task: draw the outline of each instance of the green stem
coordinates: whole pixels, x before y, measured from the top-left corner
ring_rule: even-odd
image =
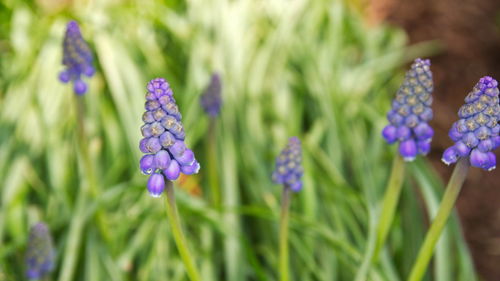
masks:
[[[209,133],[209,137],[208,142],[206,147],[207,151],[206,150],[208,161],[207,170],[209,183],[211,194],[213,204],[216,209],[220,211],[221,207],[220,189],[217,166],[217,154],[216,131],[216,118],[211,117],[208,131]]]
[[[189,252],[188,246],[182,231],[178,214],[176,204],[173,185],[171,181],[167,181],[166,186],[166,196],[167,214],[173,235],[178,249],[182,259],[186,267],[189,278],[193,281],[201,281],[198,271],[194,262]]]
[[[85,115],[85,106],[83,96],[77,96],[77,107],[78,137],[77,139],[81,157],[82,157],[84,172],[88,181],[88,184],[85,191],[89,197],[93,198],[97,197],[99,192],[98,188],[97,179],[94,166],[91,159],[89,148],[89,144],[84,122]],[[111,242],[111,236],[106,226],[106,220],[104,215],[99,208],[96,212],[96,218],[99,229],[103,238],[107,242]]]
[[[380,220],[378,225],[377,236],[377,241],[374,253],[372,259],[373,261],[377,260],[380,251],[384,245],[388,235],[391,225],[393,221],[397,206],[400,197],[405,171],[405,163],[403,159],[399,154],[394,159],[391,173],[384,197],[382,203],[382,211],[380,216]]]
[[[455,168],[448,184],[436,216],[432,223],[419,252],[417,259],[412,268],[408,281],[420,281],[425,273],[430,260],[432,256],[437,242],[449,217],[466,177],[469,166],[469,157],[465,158],[461,158],[458,162]]]
[[[289,281],[289,271],[288,267],[289,265],[288,242],[288,232],[289,214],[290,198],[291,190],[289,186],[285,185],[283,190],[281,208],[280,230],[279,237],[279,261],[280,277],[280,281]]]
[[[97,192],[96,188],[97,184],[94,171],[89,152],[84,120],[85,115],[84,102],[83,97],[77,96],[75,100],[77,118],[77,135],[76,139],[79,153],[83,163],[83,172],[87,178],[87,183],[79,188],[77,198],[74,215],[71,221],[68,237],[67,244],[65,248],[62,270],[59,276],[59,281],[67,281],[72,280],[79,254],[79,249],[85,224],[85,217],[86,205],[88,198],[95,197]],[[105,223],[100,211],[98,209],[96,216],[101,232],[105,240],[109,241],[110,236],[105,226]]]

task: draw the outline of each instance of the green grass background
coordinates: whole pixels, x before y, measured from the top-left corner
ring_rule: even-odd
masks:
[[[140,130],[146,83],[152,78],[163,77],[169,80],[183,116],[188,145],[193,148],[202,167],[199,175],[188,179],[201,187],[203,194],[195,197],[181,187],[177,189],[180,212],[192,252],[202,272],[203,280],[277,280],[277,236],[281,187],[272,183],[270,177],[276,156],[291,136],[297,135],[304,143],[304,190],[293,195],[290,237],[291,280],[353,280],[357,274],[366,275],[366,280],[391,281],[405,280],[424,236],[429,214],[435,213],[442,193],[442,183],[424,159],[409,164],[403,194],[387,245],[378,263],[364,259],[375,241],[375,228],[395,148],[387,146],[380,136],[391,99],[402,80],[405,65],[418,56],[429,56],[437,51],[433,42],[408,47],[406,35],[399,29],[383,25],[369,26],[360,11],[339,0],[274,0],[112,1],[4,0],[0,8],[0,281],[24,280],[24,254],[29,226],[38,221],[45,221],[52,231],[57,250],[56,269],[48,280],[188,280],[170,233],[163,200],[151,198],[145,188],[147,178],[138,170]],[[91,79],[89,91],[84,97],[88,146],[96,193],[83,204],[84,213],[75,211],[81,191],[93,183],[76,145],[76,98],[70,86],[59,83],[57,76],[62,69],[62,42],[66,21],[76,19],[95,56],[96,75]],[[224,109],[217,121],[217,165],[223,204],[221,213],[211,206],[207,183],[205,147],[208,139],[208,119],[200,108],[199,98],[213,71],[222,73]],[[476,281],[469,254],[454,216],[442,238],[425,280],[448,281]],[[110,239],[102,237],[95,213],[103,214]],[[70,276],[61,275],[70,254],[74,257],[75,265]],[[81,222],[82,228],[75,233],[68,230],[75,221]],[[78,242],[75,251],[65,252],[71,239]]]

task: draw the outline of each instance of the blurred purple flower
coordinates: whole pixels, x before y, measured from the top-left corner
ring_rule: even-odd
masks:
[[[184,142],[185,136],[184,130],[181,120],[181,115],[176,104],[173,94],[168,82],[162,78],[157,78],[150,81],[147,86],[146,101],[145,105],[146,111],[143,116],[144,125],[140,128],[144,138],[140,141],[139,148],[145,154],[140,161],[140,168],[143,173],[150,176],[147,186],[151,196],[156,197],[160,196],[165,188],[165,178],[168,180],[176,180],[182,172],[187,175],[196,174],[201,166],[196,160],[193,151],[187,148]]]
[[[430,145],[434,132],[428,123],[433,118],[433,113],[431,108],[433,87],[432,74],[430,70],[430,60],[423,60],[419,58],[413,62],[410,70],[407,72],[403,83],[397,93],[392,103],[392,109],[388,112],[387,117],[390,124],[383,129],[382,135],[389,144],[399,142],[399,152],[405,161],[411,161],[415,159],[418,154],[426,155],[430,150]]]
[[[59,74],[59,80],[64,83],[73,82],[73,89],[76,94],[81,95],[87,91],[87,85],[83,80],[83,75],[90,77],[96,72],[93,66],[93,59],[91,51],[87,44],[82,37],[79,27],[76,21],[68,22],[63,44],[63,65],[67,68]]]
[[[29,237],[26,255],[26,262],[27,268],[26,275],[28,279],[41,279],[53,270],[54,264],[55,253],[51,236],[48,227],[43,223],[38,223],[31,227]]]
[[[221,79],[219,73],[212,74],[210,83],[205,90],[200,99],[202,107],[207,114],[212,117],[215,117],[219,115],[222,103],[221,94]]]
[[[301,144],[300,140],[296,137],[291,137],[288,144],[276,159],[275,169],[272,175],[272,178],[275,183],[285,185],[289,187],[294,191],[297,192],[301,190],[303,185],[301,179],[303,174],[302,159],[302,153]]]
[[[495,169],[496,165],[496,156],[492,151],[500,146],[500,135],[499,137],[500,126],[499,122],[500,118],[499,91],[497,81],[491,77],[485,76],[479,80],[479,81],[465,99],[465,103],[458,111],[459,120],[453,124],[449,132],[449,136],[456,144],[446,149],[443,154],[442,161],[448,165],[457,161],[461,157],[469,157],[471,165],[489,171]]]

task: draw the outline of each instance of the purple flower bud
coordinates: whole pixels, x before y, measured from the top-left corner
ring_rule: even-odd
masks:
[[[141,127],[141,131],[144,137],[141,141],[139,146],[142,152],[149,154],[141,159],[141,170],[148,172],[153,172],[148,183],[148,188],[152,196],[158,196],[163,191],[164,185],[164,176],[169,180],[174,180],[178,178],[181,172],[190,175],[198,172],[200,165],[196,160],[193,151],[187,148],[184,142],[185,134],[181,121],[182,116],[176,103],[170,86],[166,80],[162,78],[158,78],[150,81],[147,86],[146,100],[145,107],[146,111],[143,115],[143,121],[146,123]],[[162,184],[154,184],[160,182],[159,177],[161,173]],[[152,165],[152,170],[146,169]]]
[[[149,175],[153,173],[155,169],[154,156],[154,155],[149,154],[143,156],[140,161],[140,168],[143,173],[144,174]]]
[[[196,161],[194,161],[190,164],[192,165],[185,166],[181,166],[181,172],[187,175],[197,174],[200,168],[200,164]]]
[[[147,147],[148,138],[145,138],[141,139],[141,140],[139,144],[140,151],[144,153],[148,153],[150,152]]]
[[[499,93],[497,80],[487,76],[480,79],[465,99],[465,103],[459,110],[458,114],[460,119],[454,123],[449,133],[450,138],[456,143],[444,152],[442,160],[447,164],[456,162],[458,157],[469,157],[470,163],[473,166],[488,170],[494,169],[496,164],[496,157],[492,152],[498,145],[498,129],[496,129],[500,116]]]
[[[468,146],[461,141],[457,141],[454,146],[454,151],[459,155],[457,156],[463,157],[468,156],[471,150]]]
[[[150,127],[152,136],[157,137],[158,137],[165,132],[165,128],[158,122],[153,122]]]
[[[59,75],[59,80],[64,83],[68,83],[71,79],[71,76],[69,72],[67,71],[62,71]]]
[[[155,173],[150,176],[147,184],[147,188],[149,192],[152,197],[159,197],[164,190],[165,188],[165,181],[164,176],[160,173]]]
[[[175,137],[174,137],[170,132],[166,131],[160,136],[160,142],[164,149],[165,148],[170,148],[176,141]]]
[[[93,59],[91,51],[81,34],[78,24],[74,21],[70,21],[67,25],[65,36],[63,42],[63,65],[67,68],[59,74],[59,80],[64,83],[71,81],[73,82],[73,89],[76,94],[81,95],[87,91],[87,85],[82,79],[83,75],[90,77],[96,72],[93,66]]]
[[[461,140],[461,139],[463,136],[464,135],[457,130],[457,125],[458,124],[454,123],[448,134],[451,139],[456,142],[457,141]]]
[[[55,253],[51,236],[48,227],[43,223],[38,223],[31,227],[29,237],[26,255],[26,262],[27,268],[26,275],[28,279],[42,279],[52,271],[54,266]]]
[[[302,181],[298,181],[294,182],[294,183],[290,185],[291,190],[295,192],[297,192],[301,190],[302,188]]]
[[[181,170],[180,172],[180,167],[179,163],[175,160],[172,160],[170,163],[169,167],[165,170],[164,169],[164,173],[167,179],[172,180],[172,181],[177,179],[179,177]]]
[[[426,123],[421,123],[413,129],[413,131],[416,136],[419,140],[425,140],[429,139],[433,137],[434,133],[433,129]]]
[[[82,80],[79,79],[77,80],[74,81],[73,89],[74,87],[74,92],[79,95],[83,95],[86,91],[87,90],[87,86]]]
[[[157,152],[154,157],[154,163],[156,168],[162,170],[164,170],[168,168],[170,164],[171,158],[169,153],[165,150],[161,150]]]
[[[487,140],[480,141],[480,142],[477,148],[482,152],[488,152],[493,150],[494,148],[494,140],[492,139],[485,139]]]
[[[472,166],[485,169],[486,168],[490,166],[490,158],[488,154],[480,151],[477,149],[473,149],[470,154],[470,162]]]
[[[398,140],[397,139],[396,133],[397,131],[396,127],[391,125],[388,125],[383,129],[382,134],[385,140],[390,144],[391,144]]]
[[[302,163],[302,152],[300,140],[296,137],[289,138],[289,143],[276,159],[276,164],[274,172],[272,177],[274,182],[278,184],[282,184],[290,187],[291,190],[296,191],[300,191],[302,186],[301,177],[303,173]]]
[[[422,141],[417,141],[417,143],[418,153],[422,155],[426,155],[430,152],[431,146],[431,145],[430,141],[426,140]]]
[[[151,124],[144,124],[141,128],[141,132],[143,137],[147,138],[151,137],[153,134],[151,128]]]
[[[432,110],[430,107],[432,103],[432,98],[431,94],[433,90],[432,74],[430,70],[430,60],[416,59],[409,70],[406,74],[405,78],[392,103],[392,107],[387,116],[390,125],[386,126],[382,133],[383,136],[389,144],[399,141],[399,151],[401,155],[407,161],[412,161],[419,154],[426,155],[430,150],[430,145],[434,132],[427,122],[431,120],[433,116]]]
[[[219,115],[222,103],[221,94],[221,81],[220,77],[218,73],[214,73],[211,78],[210,83],[205,90],[200,99],[202,107],[206,113],[212,117]]]
[[[190,149],[186,149],[181,155],[175,157],[178,162],[183,166],[185,165],[188,166],[192,164],[195,161],[194,154]]]
[[[162,147],[158,138],[152,137],[150,138],[149,138],[146,144],[146,147],[149,152],[154,153],[158,152]]]
[[[447,148],[444,152],[441,160],[447,165],[449,165],[452,163],[453,163],[457,162],[459,156],[457,151],[456,151],[454,146]]]
[[[187,149],[185,144],[184,141],[178,140],[170,147],[169,151],[173,154],[172,155],[177,158],[178,157],[182,155],[186,150]]]
[[[495,136],[497,137],[492,138],[494,142],[494,144],[491,150],[493,150],[499,147],[500,147],[500,136]]]
[[[402,142],[400,142],[399,148],[399,152],[405,161],[413,161],[415,158],[418,152],[417,146],[414,140],[413,139],[409,139]]]
[[[411,131],[408,127],[404,126],[400,126],[397,130],[396,134],[399,141],[403,141],[411,137]]]

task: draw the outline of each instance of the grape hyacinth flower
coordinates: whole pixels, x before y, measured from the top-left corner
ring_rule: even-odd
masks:
[[[215,117],[219,115],[222,103],[221,94],[221,79],[219,73],[212,74],[210,82],[200,99],[202,107],[207,114],[212,117]]]
[[[143,173],[150,176],[147,184],[147,188],[151,196],[158,197],[166,190],[166,208],[173,236],[189,277],[193,281],[201,281],[195,262],[190,255],[186,240],[183,234],[177,209],[172,181],[177,179],[181,173],[188,175],[195,174],[199,171],[200,166],[195,157],[193,151],[187,148],[184,142],[185,134],[181,119],[181,115],[168,82],[162,78],[157,78],[150,81],[147,86],[145,109],[146,109],[142,117],[144,124],[141,128],[143,138],[139,145],[141,151],[146,154],[140,159],[140,168]]]
[[[383,129],[382,134],[385,140],[390,144],[399,142],[399,152],[405,161],[413,161],[418,154],[426,155],[430,150],[430,144],[434,132],[428,123],[433,118],[433,113],[431,108],[433,87],[432,74],[430,70],[430,60],[423,60],[419,58],[413,62],[410,70],[407,72],[403,83],[397,93],[392,103],[392,109],[388,112],[387,117],[390,124]]]
[[[417,58],[413,63],[410,70],[406,74],[404,80],[392,102],[392,109],[388,112],[387,117],[390,124],[383,129],[382,135],[389,144],[399,142],[399,154],[394,157],[392,168],[382,202],[382,208],[377,225],[377,240],[370,260],[376,260],[387,239],[389,231],[395,215],[403,184],[405,172],[405,161],[413,161],[418,154],[426,155],[430,150],[430,145],[433,134],[433,130],[428,123],[433,118],[433,113],[431,108],[433,87],[432,74],[430,67],[430,60]],[[365,280],[367,272],[363,266],[358,272],[355,280]]]
[[[177,179],[182,172],[187,175],[196,174],[201,166],[196,160],[193,151],[187,148],[185,144],[185,134],[183,126],[181,122],[181,115],[168,82],[162,78],[157,78],[150,81],[147,86],[146,100],[145,107],[146,111],[142,117],[144,124],[141,128],[142,134],[144,138],[140,141],[140,150],[145,154],[140,161],[140,168],[143,173],[150,176],[148,182],[147,187],[151,196],[155,197],[159,197],[165,189],[165,179],[172,181]]]
[[[459,120],[453,124],[449,132],[449,137],[456,143],[444,151],[442,161],[447,165],[457,162],[458,158],[469,157],[470,165],[490,171],[496,168],[496,156],[492,151],[500,146],[500,138],[499,134],[500,128],[500,111],[498,82],[490,76],[484,76],[479,81],[465,99],[465,103],[458,111]]]
[[[301,141],[296,137],[291,137],[287,145],[276,159],[276,165],[272,177],[274,182],[278,184],[284,184],[281,205],[281,207],[279,241],[279,265],[280,281],[289,281],[289,272],[288,267],[289,263],[288,248],[288,229],[290,198],[291,191],[297,192],[302,189],[302,182],[301,178],[303,174]]]
[[[64,83],[72,82],[74,92],[79,95],[83,95],[87,90],[87,84],[83,81],[82,76],[92,77],[95,72],[93,65],[93,57],[90,49],[83,38],[78,25],[76,21],[70,21],[67,25],[66,31],[63,43],[63,65],[67,68],[59,74],[59,80]]]
[[[38,223],[31,227],[29,237],[26,255],[26,262],[27,268],[26,275],[28,279],[35,280],[41,279],[53,270],[55,254],[52,240],[47,226],[43,223]]]
[[[276,164],[275,169],[272,176],[274,182],[278,184],[282,184],[289,187],[296,192],[300,191],[302,188],[302,183],[301,179],[303,172],[303,168],[301,164],[302,158],[302,153],[300,140],[296,137],[289,138],[289,143],[276,159]]]
[[[457,163],[448,183],[437,213],[427,233],[416,260],[410,272],[409,281],[421,281],[428,267],[438,240],[449,217],[464,183],[470,166],[481,168],[489,171],[494,169],[496,165],[496,158],[492,151],[500,145],[499,133],[500,127],[498,123],[500,116],[499,94],[498,83],[491,77],[485,76],[477,83],[465,99],[465,104],[459,110],[458,115],[460,119],[453,124],[449,132],[449,137],[456,143],[444,151],[442,161],[446,164]]]
[[[205,112],[210,117],[209,126],[207,130],[207,138],[205,150],[206,151],[207,171],[207,178],[210,189],[210,195],[212,203],[216,209],[220,209],[221,205],[220,187],[219,180],[219,171],[217,167],[217,117],[220,113],[222,104],[221,93],[222,88],[220,75],[217,73],[213,73],[211,77],[210,82],[204,91],[200,99],[201,106]]]

